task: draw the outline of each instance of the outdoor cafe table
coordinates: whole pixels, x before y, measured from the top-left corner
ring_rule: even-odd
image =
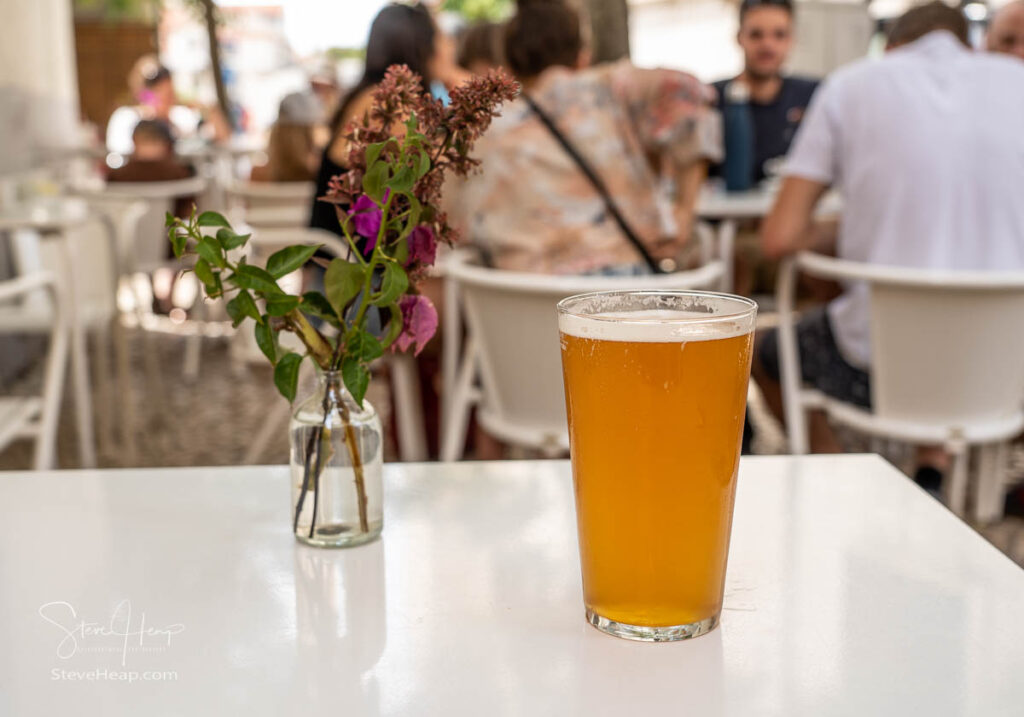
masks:
[[[706,636],[677,643],[634,643],[602,634],[584,622],[569,464],[561,461],[386,465],[383,540],[351,550],[322,550],[297,545],[289,531],[287,467],[272,467],[0,473],[0,715],[37,715],[656,715],[1012,715],[1024,711],[1024,572],[877,456],[754,457],[742,460],[722,625]],[[686,506],[665,506],[666,513],[687,521]]]

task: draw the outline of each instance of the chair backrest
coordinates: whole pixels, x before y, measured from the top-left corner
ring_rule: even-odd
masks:
[[[469,334],[479,349],[482,386],[481,419],[487,428],[505,440],[540,447],[568,447],[556,304],[567,296],[594,291],[634,289],[663,290],[704,289],[717,286],[724,273],[724,264],[717,260],[698,269],[668,275],[615,277],[539,275],[490,269],[479,266],[472,253],[460,250],[452,253],[445,268],[447,280],[456,282]]]
[[[307,226],[316,187],[314,182],[255,182],[235,181],[228,186],[226,190],[228,205],[233,214],[252,228],[295,228]]]
[[[879,417],[925,425],[952,426],[998,421],[1021,412],[1024,402],[1024,273],[955,272],[872,266],[810,254],[800,254],[797,262],[803,272],[836,279],[868,282],[870,297],[872,412]]]
[[[207,189],[208,181],[200,176],[178,180],[147,182],[123,182],[109,183],[99,190],[83,189],[78,192],[88,198],[92,196],[101,198],[144,201],[149,209],[138,222],[134,243],[130,251],[125,251],[127,265],[121,268],[126,271],[146,270],[166,263],[168,243],[164,220],[167,212],[173,212],[175,201],[180,198],[199,197]]]
[[[52,307],[51,320],[51,334],[46,361],[41,395],[39,401],[37,425],[33,432],[36,438],[35,454],[33,466],[36,470],[52,469],[56,463],[56,439],[69,339],[69,329],[64,288],[54,275],[48,272],[36,272],[0,282],[0,305],[23,299],[40,290],[49,292]],[[0,450],[18,433],[17,426],[0,425]],[[19,420],[17,415],[7,415],[9,419]],[[4,331],[4,326],[0,323],[0,332]]]

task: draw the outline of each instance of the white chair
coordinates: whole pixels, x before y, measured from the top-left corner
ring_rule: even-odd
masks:
[[[1002,273],[938,271],[868,265],[804,252],[782,264],[777,291],[780,318],[779,341],[782,387],[791,453],[802,454],[809,450],[804,410],[820,408],[834,421],[876,438],[887,437],[917,445],[943,445],[953,457],[953,468],[943,487],[943,497],[952,510],[963,514],[968,482],[968,448],[981,447],[973,516],[983,522],[999,516],[1002,504],[1002,478],[1006,457],[1006,443],[1024,429],[1024,273]],[[802,386],[794,323],[793,303],[797,270],[812,276],[848,282],[866,282],[870,295],[871,375],[872,410],[868,411]]]
[[[87,198],[107,199],[114,198],[142,201],[148,205],[148,211],[140,221],[134,244],[125,247],[124,265],[123,269],[126,273],[150,271],[156,268],[168,266],[170,261],[167,257],[168,240],[164,222],[166,212],[173,212],[175,202],[179,199],[200,196],[207,189],[208,181],[200,176],[178,180],[147,182],[111,182],[97,188],[78,188],[75,192]]]
[[[725,263],[719,259],[693,270],[654,276],[612,277],[539,275],[490,269],[479,266],[469,251],[454,251],[445,262],[445,277],[449,285],[445,301],[455,301],[465,317],[468,334],[453,383],[446,383],[445,391],[450,393],[443,422],[441,461],[459,460],[463,453],[470,410],[474,404],[478,405],[477,419],[489,433],[503,442],[536,449],[552,456],[569,450],[556,311],[558,301],[574,294],[607,290],[681,290],[717,288],[725,275]],[[459,317],[447,307],[444,353],[459,353],[458,341],[449,339],[449,329]]]
[[[228,185],[226,192],[229,210],[233,216],[254,229],[272,229],[295,228],[307,226],[316,187],[314,182],[269,182],[235,181]]]
[[[33,466],[37,471],[56,467],[56,437],[68,350],[68,328],[62,289],[54,276],[47,272],[37,272],[0,283],[0,303],[23,301],[41,290],[49,294],[50,339],[43,379],[42,395],[32,397],[0,397],[0,451],[17,438],[34,438],[36,442]]]
[[[399,453],[403,461],[424,461],[428,456],[422,396],[414,356],[402,353],[388,353],[381,359],[387,366],[391,378],[392,400],[395,412]],[[324,244],[323,249],[334,257],[346,258],[349,252],[348,245],[334,234],[321,229],[303,228],[292,229],[259,229],[254,231],[246,247],[255,264],[262,264],[270,253],[286,245],[299,244]],[[290,413],[283,409],[267,420],[243,461],[248,464],[257,462],[262,448],[275,434],[286,426]],[[233,341],[233,356],[236,361],[263,363],[265,358],[256,345],[252,331],[239,331]],[[300,352],[304,350],[297,340],[286,334],[282,340],[286,346],[288,341],[295,342],[289,347]],[[291,291],[299,291],[297,287],[286,287]],[[290,277],[284,277],[282,281],[287,282]]]

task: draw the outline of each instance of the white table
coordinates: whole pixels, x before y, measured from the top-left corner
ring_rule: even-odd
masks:
[[[386,523],[383,541],[346,552],[299,547],[289,534],[286,468],[177,469],[0,474],[0,715],[39,715],[633,715],[998,715],[1021,714],[1024,695],[1024,572],[876,456],[746,458],[742,465],[722,626],[705,637],[672,644],[635,643],[603,635],[583,621],[569,466],[565,462],[391,465],[386,468]],[[122,601],[131,601],[131,630],[153,629],[140,649],[118,637],[79,636],[76,653],[61,660],[57,649],[74,619],[107,624]],[[110,674],[137,672],[135,685],[111,681]]]
[[[771,211],[777,194],[777,187],[769,188],[759,188],[742,192],[726,192],[720,183],[709,182],[705,184],[698,196],[696,207],[696,217],[717,222],[714,239],[714,245],[721,256],[726,257],[726,291],[733,291],[733,268],[732,263],[737,223],[744,220],[761,219]],[[832,218],[841,214],[842,204],[840,196],[836,191],[828,191],[817,205],[816,213],[819,218]]]
[[[56,237],[59,241],[58,275],[64,286],[71,334],[70,353],[71,374],[75,397],[76,417],[81,465],[88,468],[96,467],[96,453],[92,414],[92,401],[84,327],[79,316],[76,291],[78,258],[76,242],[67,240],[69,231],[89,221],[100,219],[90,211],[85,200],[73,198],[49,197],[3,207],[0,211],[0,232],[26,229],[36,231],[41,235]]]

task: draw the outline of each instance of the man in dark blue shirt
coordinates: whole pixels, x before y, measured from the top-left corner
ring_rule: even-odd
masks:
[[[754,138],[753,159],[754,183],[765,179],[765,163],[786,154],[805,111],[818,84],[818,80],[782,75],[782,69],[793,44],[793,6],[791,0],[743,0],[740,7],[740,24],[737,40],[744,53],[744,70],[738,77],[714,83],[721,104],[726,97],[741,96],[748,99]]]

